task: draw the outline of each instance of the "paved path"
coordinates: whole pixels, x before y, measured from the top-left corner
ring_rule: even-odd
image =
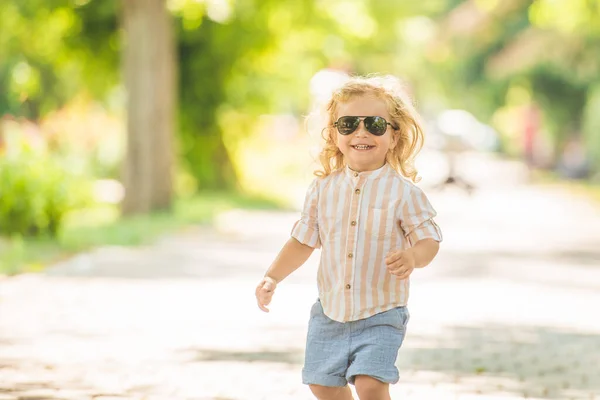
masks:
[[[284,241],[297,214],[236,211],[220,216],[216,230],[198,228],[162,240],[151,247],[136,249],[106,248],[82,255],[49,269],[46,274],[26,275],[0,280],[0,400],[101,400],[118,399],[273,400],[312,399],[308,389],[300,381],[308,311],[315,298],[316,255],[278,289],[270,315],[258,311],[252,294],[256,283]],[[402,382],[392,387],[393,399],[467,400],[534,399],[600,399],[600,208],[567,194],[503,181],[510,166],[503,165],[496,170],[488,165],[480,191],[471,197],[454,190],[428,194],[438,210],[445,237],[441,253],[432,266],[413,274],[410,308],[412,315],[408,334],[398,359]]]

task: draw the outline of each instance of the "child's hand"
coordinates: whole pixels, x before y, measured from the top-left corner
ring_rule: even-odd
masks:
[[[397,251],[390,251],[387,255],[385,260],[388,271],[392,274],[397,276],[400,279],[404,279],[408,278],[413,271],[416,265],[415,256],[411,249],[404,251],[399,250]]]
[[[261,310],[265,312],[269,312],[269,310],[266,306],[270,304],[275,289],[278,283],[273,279],[269,277],[264,277],[258,285],[255,292],[256,297],[258,306]]]

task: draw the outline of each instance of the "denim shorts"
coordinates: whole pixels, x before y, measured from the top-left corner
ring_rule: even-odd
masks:
[[[334,387],[342,387],[349,383],[354,384],[354,378],[358,375],[367,375],[386,383],[395,384],[399,379],[399,374],[395,364],[398,352],[404,338],[409,317],[409,313],[407,307],[397,307],[361,320],[343,323],[332,320],[324,314],[321,303],[318,299],[311,310],[305,354],[305,362],[302,374],[303,383]]]

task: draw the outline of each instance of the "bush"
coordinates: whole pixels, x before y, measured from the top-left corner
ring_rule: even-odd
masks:
[[[58,233],[64,216],[69,211],[85,202],[87,189],[77,177],[70,173],[57,159],[53,158],[49,154],[35,151],[25,144],[21,144],[19,151],[0,154],[0,235],[12,235],[35,236],[48,234],[53,237]]]
[[[587,156],[590,158],[590,163],[595,173],[600,174],[600,84],[597,84],[589,89],[588,100],[584,111],[582,127],[584,136],[585,146],[588,152]]]

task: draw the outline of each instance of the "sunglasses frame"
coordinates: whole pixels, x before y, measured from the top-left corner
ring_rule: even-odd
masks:
[[[394,130],[398,129],[384,118],[379,116],[342,116],[337,119],[332,126],[336,127],[338,132],[342,135],[349,135],[353,133],[357,130],[360,125],[361,120],[365,128],[369,133],[378,136],[383,136],[387,130],[387,125],[391,126]],[[382,133],[378,134],[373,132],[369,129],[365,123],[366,118],[379,118],[386,122],[386,129]],[[358,118],[358,123],[355,128],[351,131],[346,133],[341,132],[339,124],[340,119],[345,118],[349,118],[347,117],[354,118]],[[370,123],[369,126],[373,126]]]

